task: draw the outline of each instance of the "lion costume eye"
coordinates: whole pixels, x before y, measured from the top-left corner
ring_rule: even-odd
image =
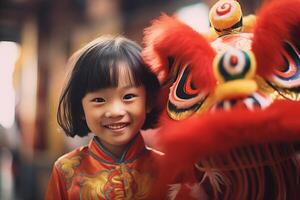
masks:
[[[239,79],[242,78],[247,78],[250,73],[252,77],[253,71],[254,70],[250,70],[251,64],[251,55],[248,53],[242,50],[234,49],[230,49],[222,55],[214,61],[216,66],[215,73],[216,71],[216,76],[218,76],[218,80],[222,82]]]
[[[286,42],[284,46],[285,46],[285,51],[283,52],[283,56],[285,63],[285,65],[277,68],[274,75],[273,74],[272,80],[275,84],[276,85],[283,88],[294,89],[299,88],[300,86],[300,56],[298,51],[294,45],[288,42]]]
[[[178,75],[177,79],[176,80],[170,89],[169,99],[168,104],[168,113],[171,118],[176,120],[180,120],[184,119],[188,117],[197,111],[201,106],[205,99],[207,94],[203,93],[202,93],[194,86],[190,72],[190,70],[188,66],[184,66]]]
[[[272,76],[268,81],[268,82],[280,95],[278,98],[284,97],[294,101],[300,101],[300,55],[299,51],[293,44],[289,42],[285,42],[284,47],[285,51],[282,52],[282,55],[285,62],[283,66],[281,66],[277,67],[273,75]]]

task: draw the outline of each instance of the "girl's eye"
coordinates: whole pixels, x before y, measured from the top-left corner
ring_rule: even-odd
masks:
[[[91,101],[98,103],[104,103],[105,101],[105,99],[100,97],[99,98],[95,98]]]
[[[138,96],[134,94],[127,94],[122,98],[125,100],[130,100]]]

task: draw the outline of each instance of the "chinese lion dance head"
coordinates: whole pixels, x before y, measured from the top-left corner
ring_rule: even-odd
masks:
[[[243,17],[241,8],[238,2],[234,0],[220,0],[211,9],[209,16],[212,27],[210,32],[202,35],[174,17],[163,15],[154,21],[145,31],[143,56],[147,63],[160,79],[163,91],[161,96],[166,98],[160,103],[166,108],[161,120],[161,127],[157,135],[156,147],[165,153],[163,165],[165,172],[162,179],[167,181],[185,174],[195,180],[201,189],[202,199],[298,199],[300,195],[300,158],[298,154],[300,137],[300,0],[274,0],[265,4],[255,16]],[[182,199],[188,199],[190,191],[183,194]]]

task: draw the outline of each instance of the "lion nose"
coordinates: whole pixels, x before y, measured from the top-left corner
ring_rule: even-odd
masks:
[[[221,99],[245,96],[247,96],[253,93],[257,90],[257,84],[253,79],[255,74],[256,68],[256,64],[254,54],[250,51],[246,51],[239,49],[230,49],[225,52],[217,56],[214,60],[214,74],[217,80],[218,84],[215,93],[217,99]]]

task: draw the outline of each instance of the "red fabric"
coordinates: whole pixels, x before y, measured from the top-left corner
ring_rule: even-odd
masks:
[[[299,31],[296,37],[292,31],[296,29],[300,29],[300,0],[277,0],[263,7],[257,16],[257,21],[256,25],[254,29],[254,35],[252,47],[256,57],[257,63],[258,68],[257,69],[258,74],[264,77],[268,76],[273,72],[274,68],[280,66],[283,62],[281,54],[283,50],[283,41],[288,40],[292,41],[296,38],[299,45]]]
[[[157,134],[161,134],[159,140],[156,140],[155,147],[165,153],[164,159],[161,165],[162,170],[175,175],[183,171],[193,173],[193,163],[195,163],[204,156],[220,153],[231,149],[238,146],[276,142],[283,142],[300,141],[300,102],[282,101],[277,101],[265,110],[260,110],[252,112],[240,109],[236,109],[229,112],[208,113],[201,116],[194,116],[185,120],[179,121],[173,121],[169,120],[165,122]],[[170,165],[177,168],[169,168]],[[170,177],[164,177],[168,179]]]

